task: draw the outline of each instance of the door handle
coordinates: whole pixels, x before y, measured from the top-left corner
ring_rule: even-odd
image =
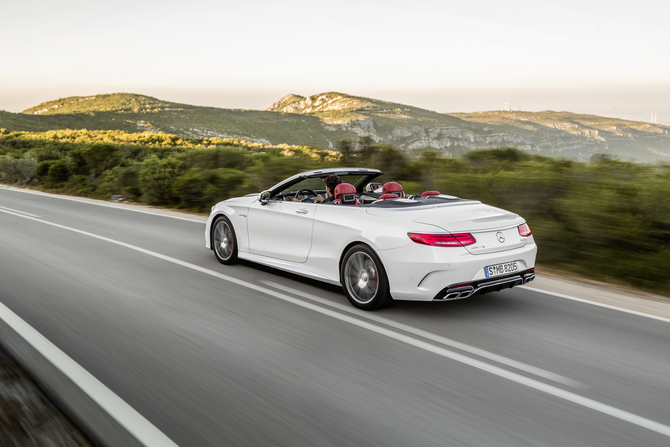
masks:
[[[301,214],[307,214],[308,212],[308,210],[306,209],[300,209],[296,211],[296,213]]]

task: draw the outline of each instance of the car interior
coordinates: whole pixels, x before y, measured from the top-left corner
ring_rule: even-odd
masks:
[[[326,205],[369,206],[400,207],[416,206],[446,202],[460,201],[460,198],[442,194],[438,191],[426,191],[420,194],[407,195],[400,183],[392,181],[384,183],[372,182],[360,184],[364,177],[360,175],[343,175],[342,178],[343,182],[337,186],[334,192],[334,200],[323,204]],[[290,201],[297,199],[303,202],[315,203],[317,194],[325,198],[327,194],[324,183],[325,178],[315,177],[302,180],[273,195],[273,200]]]

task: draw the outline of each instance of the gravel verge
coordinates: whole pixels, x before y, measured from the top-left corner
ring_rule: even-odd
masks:
[[[89,441],[63,414],[2,347],[0,347],[0,446],[7,447],[66,447],[93,447]]]

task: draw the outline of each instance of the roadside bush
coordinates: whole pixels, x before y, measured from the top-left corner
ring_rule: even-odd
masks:
[[[391,145],[381,145],[376,148],[369,163],[369,167],[375,167],[381,170],[390,178],[406,178],[406,171],[409,163],[407,157],[403,152]]]
[[[71,171],[66,161],[62,160],[52,162],[49,166],[46,180],[48,184],[57,185],[66,182],[69,178],[71,174]]]
[[[290,157],[284,156],[278,151],[268,152],[269,153],[254,154],[254,159],[255,163],[247,171],[249,175],[249,184],[250,192],[259,192],[270,187],[283,180],[297,173],[313,169],[329,167],[308,157],[300,156]]]
[[[97,178],[105,171],[122,164],[124,160],[123,155],[119,148],[111,144],[93,144],[84,148],[71,151],[69,155],[71,160],[73,172],[78,175],[92,175]]]
[[[75,175],[71,175],[66,185],[55,185],[56,188],[61,187],[65,188],[68,193],[79,196],[95,197],[102,198],[106,198],[97,193],[97,185],[91,183],[89,176]]]
[[[58,160],[63,158],[59,151],[53,149],[51,144],[47,146],[41,150],[38,154],[38,161],[41,162],[51,160]]]
[[[237,147],[216,147],[218,148],[196,149],[180,154],[180,159],[183,160],[184,164],[190,167],[205,169],[210,169],[227,168],[241,170],[248,168],[253,162],[252,158],[247,150]]]
[[[44,161],[42,161],[37,165],[36,170],[36,175],[39,179],[44,180],[45,180],[48,174],[49,169],[51,166],[55,161],[56,160],[48,159]]]
[[[142,193],[140,186],[140,182],[139,178],[142,165],[138,163],[133,164],[133,165],[120,169],[117,180],[118,187],[122,196],[129,198],[133,200],[137,200],[141,197]]]
[[[183,172],[183,164],[174,158],[160,159],[155,155],[143,162],[139,177],[139,182],[142,193],[142,198],[150,204],[159,205],[167,205],[176,203],[177,198],[173,189],[173,184],[178,176]]]
[[[474,150],[467,153],[464,158],[470,161],[489,161],[494,160],[499,162],[503,161],[510,162],[518,162],[528,160],[532,158],[531,155],[514,147],[504,147],[506,148]]]
[[[179,199],[179,203],[181,207],[197,211],[208,211],[211,206],[220,201],[238,195],[242,185],[246,182],[247,174],[241,171],[232,169],[226,169],[204,170],[197,168],[192,168],[183,175],[177,178],[174,183],[173,187],[175,194]]]
[[[27,152],[20,158],[16,158],[11,154],[7,154],[0,156],[0,180],[7,183],[22,185],[29,184],[36,179],[36,168],[38,164],[38,160],[37,155],[33,152]]]

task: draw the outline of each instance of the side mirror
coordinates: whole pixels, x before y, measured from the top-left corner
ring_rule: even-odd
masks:
[[[262,206],[263,205],[267,205],[268,202],[269,204],[270,198],[270,191],[264,191],[259,194],[258,199]]]

